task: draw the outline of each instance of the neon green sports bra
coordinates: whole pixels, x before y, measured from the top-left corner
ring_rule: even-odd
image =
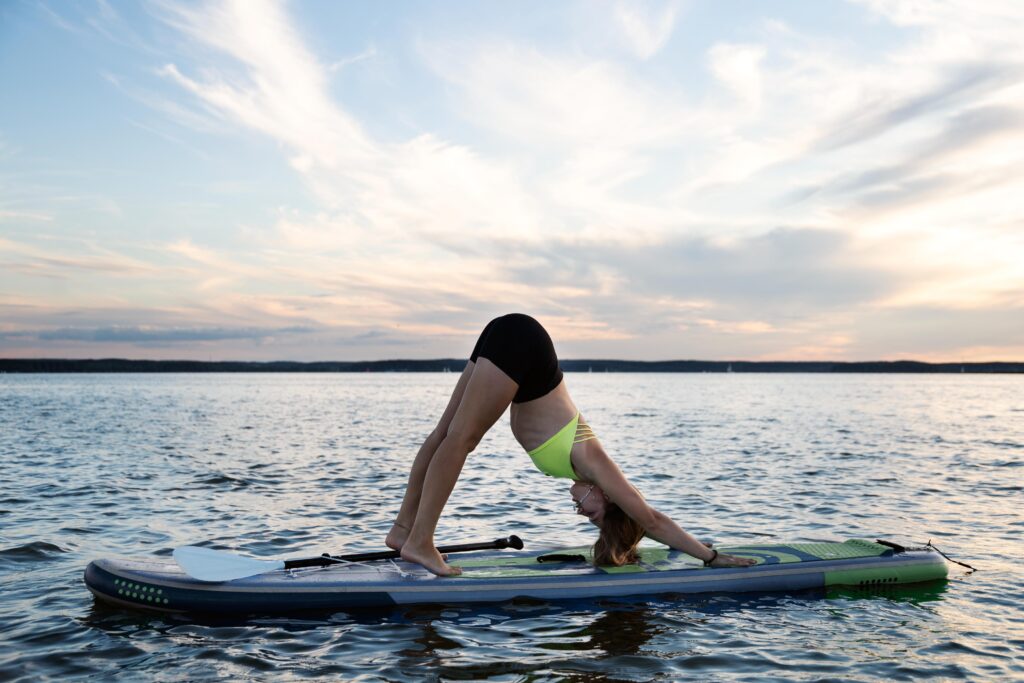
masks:
[[[585,422],[580,422],[580,413],[578,412],[570,422],[540,446],[528,452],[536,467],[546,475],[560,478],[579,479],[571,464],[571,451],[574,444],[598,438]]]

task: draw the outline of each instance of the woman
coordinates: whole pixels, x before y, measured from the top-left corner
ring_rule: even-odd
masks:
[[[482,332],[438,424],[416,454],[402,506],[385,543],[407,560],[418,563],[439,576],[460,575],[461,569],[448,565],[433,545],[435,527],[469,453],[511,404],[511,431],[542,473],[574,480],[570,489],[577,511],[601,530],[594,551],[595,564],[616,566],[637,561],[636,547],[644,535],[699,559],[712,567],[747,566],[755,561],[719,553],[695,539],[665,515],[651,508],[609,457],[572,402],[549,335],[537,321],[524,314],[510,314],[492,320]]]

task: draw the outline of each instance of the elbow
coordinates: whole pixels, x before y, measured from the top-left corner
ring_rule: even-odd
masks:
[[[649,508],[645,513],[635,520],[639,524],[650,534],[655,535],[663,528],[666,523],[670,521],[668,517],[654,509]]]

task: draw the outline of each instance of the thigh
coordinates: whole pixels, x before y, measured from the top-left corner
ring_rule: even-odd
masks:
[[[520,386],[487,358],[479,357],[472,371],[458,407],[449,425],[448,433],[462,434],[474,438],[480,438],[500,417],[511,403]]]
[[[470,359],[460,376],[455,387],[448,403],[434,431],[443,437],[447,432],[453,418],[461,402],[470,378],[474,371],[476,363]]]

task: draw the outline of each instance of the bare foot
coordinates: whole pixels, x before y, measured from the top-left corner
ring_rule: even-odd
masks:
[[[431,572],[439,576],[459,576],[463,569],[446,564],[445,559],[433,546],[414,546],[410,543],[405,543],[401,550],[401,556],[403,560],[419,564]]]
[[[401,550],[408,536],[409,532],[407,528],[395,523],[388,534],[385,541],[386,546],[393,550],[397,551]]]

